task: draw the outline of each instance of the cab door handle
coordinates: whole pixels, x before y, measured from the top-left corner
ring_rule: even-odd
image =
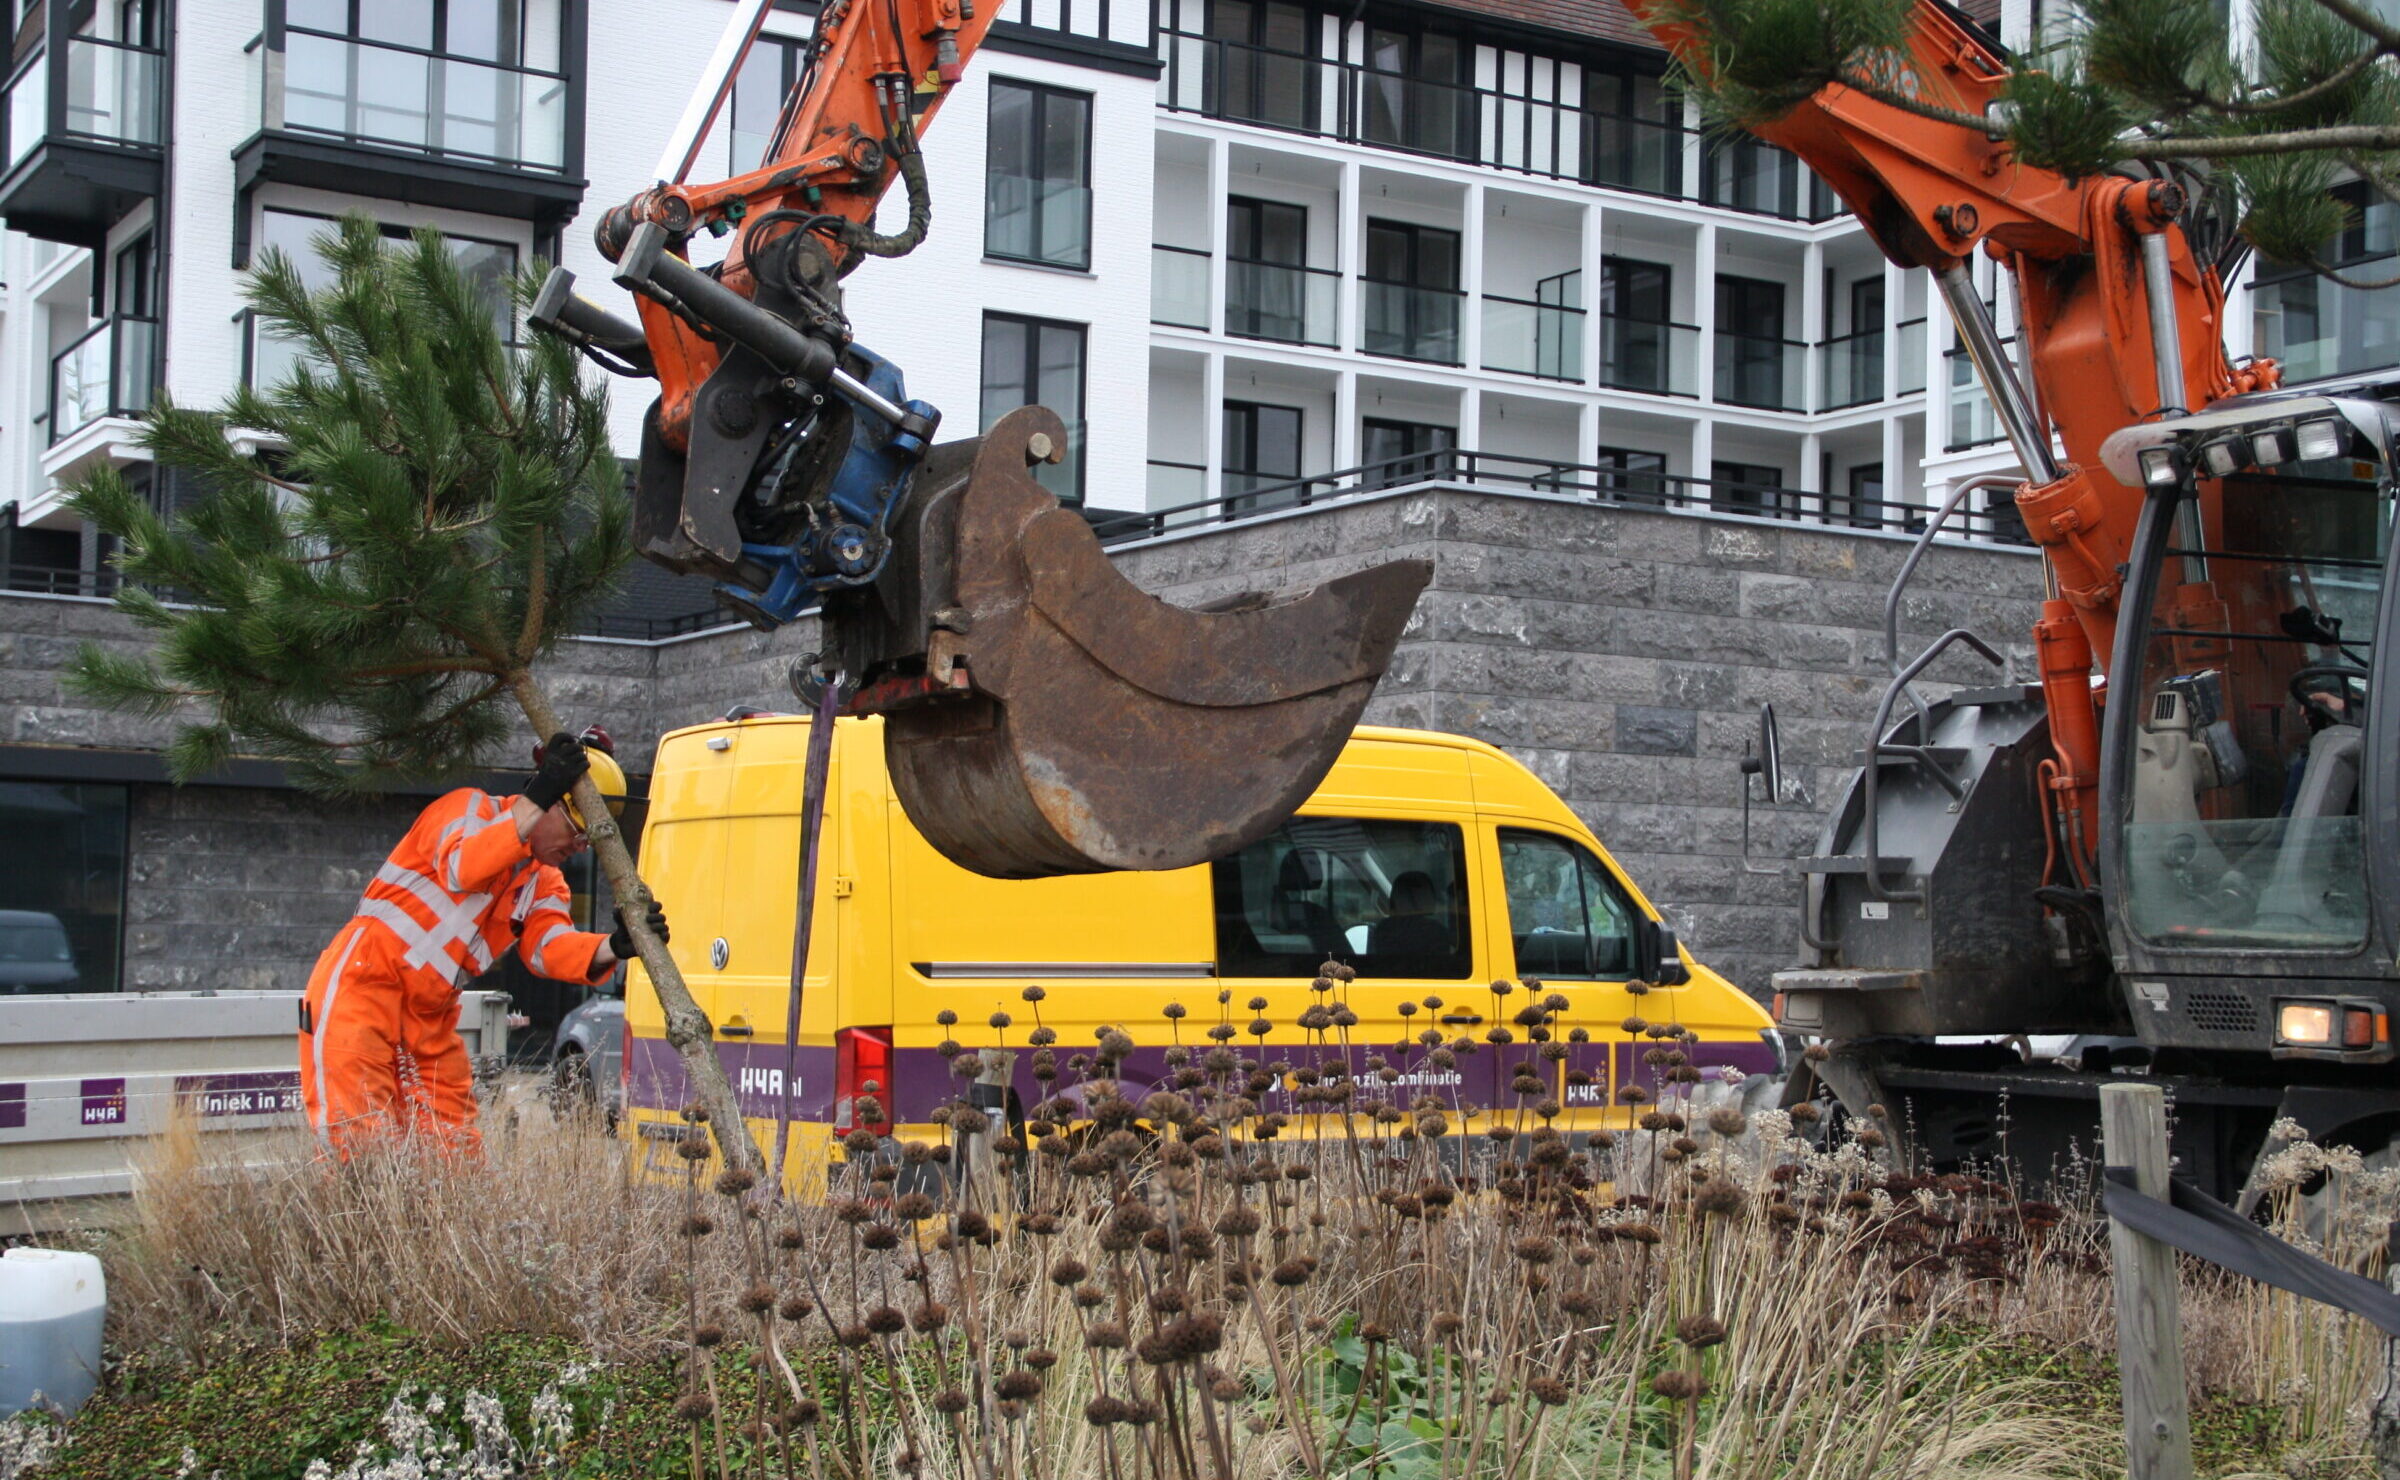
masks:
[[[717,1031],[720,1035],[730,1037],[751,1037],[754,1033],[753,1026],[744,1018],[738,1017],[718,1026]]]
[[[1439,1020],[1445,1025],[1472,1025],[1479,1024],[1484,1020],[1479,1014],[1443,1014]]]

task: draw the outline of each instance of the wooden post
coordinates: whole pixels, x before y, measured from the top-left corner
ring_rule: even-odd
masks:
[[[2113,1220],[2110,1228],[2127,1463],[2130,1480],[2190,1480],[2194,1473],[2180,1322],[2178,1278],[2174,1250]],[[2163,1090],[2158,1085],[2110,1084],[2100,1090],[2105,1164],[2132,1168],[2138,1192],[2164,1201],[2169,1196],[2169,1154]]]
[[[2400,1339],[2386,1339],[2382,1382],[2370,1409],[2369,1444],[2382,1480],[2400,1480]],[[2400,1222],[2393,1223],[2387,1234],[2385,1278],[2394,1293],[2400,1293]]]

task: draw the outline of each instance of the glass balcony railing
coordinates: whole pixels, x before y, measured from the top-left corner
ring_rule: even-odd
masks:
[[[995,172],[987,174],[986,253],[993,256],[1079,269],[1090,266],[1091,190],[1078,182],[1031,178]]]
[[[1607,114],[1586,114],[1585,178],[1589,183],[1674,198],[1683,194],[1683,158],[1686,133],[1680,124]]]
[[[2354,288],[2312,274],[2261,281],[2252,285],[2255,352],[2281,361],[2287,381],[2306,381],[2386,367],[2400,361],[2400,292]],[[2369,278],[2388,277],[2397,259],[2388,256],[2343,264],[2345,271]]]
[[[1452,159],[1475,159],[1478,152],[1479,96],[1476,88],[1369,69],[1347,72],[1355,95],[1356,133],[1361,142]]]
[[[1885,392],[1888,333],[1879,328],[1837,337],[1818,346],[1823,410],[1836,410],[1883,400]]]
[[[155,377],[158,326],[156,320],[123,316],[101,322],[51,359],[49,382],[49,440],[53,445],[103,418],[139,415],[148,409]]]
[[[1151,321],[1156,324],[1205,330],[1211,327],[1209,252],[1154,243],[1152,258]]]
[[[1175,508],[1207,501],[1207,471],[1204,465],[1152,459],[1147,465],[1146,507],[1154,510]]]
[[[1921,317],[1900,323],[1897,327],[1898,339],[1895,395],[1921,394],[1926,388],[1926,320]]]
[[[1577,383],[1583,382],[1585,315],[1581,308],[1540,303],[1487,294],[1483,296],[1482,368]]]
[[[1611,388],[1687,397],[1698,396],[1699,331],[1697,326],[1606,315],[1601,322],[1601,347],[1600,384]]]
[[[1328,269],[1231,257],[1227,258],[1225,332],[1231,336],[1287,343],[1331,347],[1339,343],[1337,323],[1340,273]]]
[[[1949,407],[1945,450],[1954,452],[1999,441],[2003,434],[1988,394],[1964,350],[1954,348],[1945,355],[1949,368]]]
[[[1714,373],[1714,399],[1722,403],[1760,409],[1806,411],[1805,358],[1810,346],[1799,342],[1719,330],[1717,334]]]
[[[262,126],[530,169],[557,171],[564,169],[568,87],[563,75],[289,27],[283,54],[260,46]]]
[[[1361,282],[1363,322],[1360,349],[1369,354],[1454,366],[1462,363],[1460,325],[1465,294],[1459,290],[1430,288],[1369,279]]]
[[[68,36],[63,57],[54,58],[44,49],[23,60],[11,77],[0,113],[6,118],[8,163],[12,168],[48,136],[137,148],[155,148],[162,142],[160,96],[162,53],[94,37]],[[54,73],[60,89],[60,116],[51,117]]]

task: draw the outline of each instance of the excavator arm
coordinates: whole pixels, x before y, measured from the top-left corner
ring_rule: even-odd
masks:
[[[2107,176],[2075,180],[2015,159],[2002,126],[2010,67],[1943,4],[1917,0],[1905,52],[1886,70],[1916,109],[1841,84],[1825,87],[1756,135],[1799,156],[1836,191],[1891,261],[1930,271],[2027,478],[2015,501],[2030,537],[2043,548],[2050,595],[2034,633],[2057,758],[2052,797],[2086,863],[2097,836],[2100,745],[2093,676],[2111,654],[2124,579],[2145,492],[2117,481],[2101,463],[2102,443],[2125,426],[2196,412],[2230,395],[2275,387],[2280,373],[2271,360],[2231,366],[2222,347],[2225,292],[2214,267],[2197,260],[2182,225],[2186,193],[2170,179]],[[2017,289],[2026,378],[2011,365],[1967,268],[1978,249],[2008,268]],[[1672,0],[1630,0],[1635,11],[1687,69],[1706,76],[1710,40]],[[2206,581],[2179,586],[2169,596],[2191,629],[2223,628]],[[2214,519],[2214,486],[2204,486],[2193,517]],[[1963,127],[1959,117],[1989,120],[1987,128]]]
[[[818,612],[824,652],[798,683],[839,684],[849,714],[881,714],[893,782],[916,828],[957,864],[1002,878],[1189,865],[1247,845],[1279,825],[1331,768],[1432,571],[1426,561],[1391,562],[1279,600],[1239,599],[1204,610],[1178,609],[1134,588],[1108,561],[1086,521],[1042,489],[1027,469],[1066,453],[1067,428],[1043,407],[1020,408],[976,438],[936,444],[940,412],[908,396],[900,368],[856,343],[843,307],[841,280],[870,259],[904,257],[926,237],[933,209],[918,142],[999,13],[999,0],[827,0],[760,167],[716,184],[685,180],[770,3],[744,0],[651,188],[602,216],[596,243],[637,305],[637,324],[579,297],[565,268],[550,274],[530,319],[614,371],[659,382],[643,427],[633,531],[641,555],[671,570],[712,578],[723,601],[764,629]],[[896,178],[907,192],[908,222],[896,234],[877,231],[877,207]],[[701,234],[730,239],[720,264],[695,266],[690,247]]]

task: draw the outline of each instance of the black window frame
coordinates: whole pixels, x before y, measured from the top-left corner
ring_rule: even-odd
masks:
[[[129,915],[128,894],[133,863],[132,841],[133,787],[124,783],[0,778],[0,785],[67,792],[107,792],[116,799],[115,874],[113,896],[102,909],[65,911],[91,917],[90,925],[81,919],[70,921],[57,910],[28,911],[51,916],[66,933],[79,973],[86,956],[79,947],[95,944],[107,950],[112,971],[107,987],[60,986],[22,983],[23,992],[86,996],[118,995],[128,990],[126,932]],[[10,849],[11,856],[32,856],[39,860],[37,867],[68,888],[53,849]],[[15,910],[20,906],[8,898],[0,898],[0,909]],[[0,995],[13,990],[0,979]]]
[[[1363,417],[1360,424],[1359,463],[1367,470],[1362,479],[1362,488],[1390,487],[1448,475],[1454,471],[1458,446],[1457,426],[1381,417]],[[1377,432],[1399,433],[1404,446],[1384,459],[1370,453],[1369,444]]]
[[[293,0],[275,0],[282,11],[283,28],[310,34],[356,40],[376,45],[421,52],[432,56],[507,68],[522,67],[533,7],[524,0],[489,0],[493,4],[514,7],[514,30],[498,30],[503,56],[485,57],[449,49],[449,30],[454,0],[427,0],[431,11],[431,44],[420,48],[412,43],[389,41],[366,35],[361,28],[369,12],[388,14],[389,0],[336,0],[344,5],[348,16],[341,30],[292,19]]]
[[[263,203],[255,207],[257,213],[252,239],[262,251],[268,245],[267,221],[272,215],[319,222],[332,227],[343,218],[321,212]],[[244,326],[241,369],[243,386],[254,386],[257,310],[245,308],[236,318]],[[514,242],[442,230],[445,240],[503,249],[511,254],[511,274],[522,269],[529,253]],[[508,312],[508,328],[503,342],[513,345],[521,342],[517,337],[523,327],[517,313],[515,300],[504,287],[495,305]],[[376,218],[377,227],[386,241],[406,241],[419,227]]]
[[[1366,21],[1359,65],[1353,74],[1358,90],[1357,138],[1371,146],[1453,160],[1478,161],[1475,133],[1482,117],[1472,79],[1475,42],[1469,37],[1439,29],[1390,24],[1372,17]],[[1419,107],[1410,83],[1445,91],[1451,104],[1446,130],[1438,118],[1428,119]],[[1401,104],[1390,121],[1389,138],[1373,106],[1379,84],[1394,78],[1402,83]],[[1428,40],[1447,42],[1452,49],[1450,76],[1440,76],[1425,61]],[[1378,45],[1386,38],[1400,42],[1404,55],[1397,70],[1378,63]]]
[[[1226,498],[1228,515],[1299,502],[1296,488],[1265,502],[1225,486],[1237,478],[1255,478],[1269,484],[1296,483],[1304,474],[1306,451],[1306,409],[1281,403],[1228,399],[1221,403],[1219,426],[1220,493]],[[1257,467],[1262,411],[1288,415],[1291,423],[1292,471],[1288,474]],[[1232,454],[1236,419],[1247,419],[1247,429],[1241,438],[1246,454],[1238,465]]]
[[[1594,465],[1599,469],[1598,490],[1600,496],[1615,501],[1664,506],[1671,501],[1668,455],[1652,451],[1603,445],[1593,450]]]
[[[1080,322],[988,310],[983,315],[978,362],[979,409],[987,410],[988,383],[983,374],[990,366],[991,330],[996,323],[1013,325],[1028,330],[1023,341],[1020,382],[1027,390],[1026,398],[1018,404],[1045,404],[1067,424],[1069,446],[1060,463],[1039,465],[1033,470],[1037,479],[1066,505],[1079,507],[1084,504],[1087,465],[1085,423],[1090,374],[1090,325]],[[1052,330],[1070,332],[1077,342],[1076,403],[1071,412],[1041,398],[1042,369],[1040,348],[1042,335]],[[988,429],[995,417],[979,417],[981,427]]]
[[[1205,0],[1201,26],[1215,70],[1204,75],[1203,108],[1208,115],[1294,132],[1316,133],[1319,116],[1319,46],[1322,23],[1317,9],[1287,0]],[[1269,43],[1275,11],[1297,14],[1302,42],[1297,51]],[[1234,58],[1238,58],[1243,89],[1255,105],[1246,111],[1227,103],[1227,78],[1234,73]],[[1269,104],[1266,99],[1285,91],[1270,85],[1278,74],[1293,72],[1300,77],[1300,87],[1289,90],[1289,101]],[[1239,37],[1229,33],[1238,28],[1220,24],[1220,14],[1235,6],[1248,13]]]
[[[1090,271],[1093,236],[1093,204],[1091,181],[1094,147],[1093,126],[1097,111],[1093,93],[1012,77],[995,77],[990,81],[987,99],[986,208],[984,215],[984,256],[989,260],[1078,271]],[[1080,174],[1073,182],[1083,193],[1080,254],[1067,258],[1045,255],[1040,239],[1043,216],[1038,210],[1033,213],[1035,249],[1030,256],[995,249],[992,240],[993,206],[991,182],[994,178],[999,131],[995,119],[1003,88],[1030,94],[1033,106],[1030,128],[1033,143],[1027,154],[1039,167],[1048,109],[1063,103],[1080,108],[1082,116],[1078,165]],[[1046,182],[1048,175],[1028,177]]]
[[[1775,465],[1745,463],[1730,459],[1711,459],[1710,506],[1721,511],[1775,517],[1785,514],[1783,495],[1786,485],[1782,469]]]
[[[1360,326],[1360,348],[1363,353],[1423,363],[1462,366],[1464,354],[1463,232],[1455,228],[1369,216],[1365,231],[1366,263],[1360,277],[1368,322]],[[1404,289],[1402,348],[1378,347],[1371,342],[1375,288]],[[1405,239],[1402,276],[1378,276],[1371,270],[1379,236]],[[1427,282],[1427,241],[1434,237],[1447,238],[1449,269],[1447,282]],[[1440,323],[1441,314],[1428,312],[1429,305],[1446,303],[1450,309],[1447,328]],[[1429,326],[1423,321],[1429,317],[1436,321]]]

